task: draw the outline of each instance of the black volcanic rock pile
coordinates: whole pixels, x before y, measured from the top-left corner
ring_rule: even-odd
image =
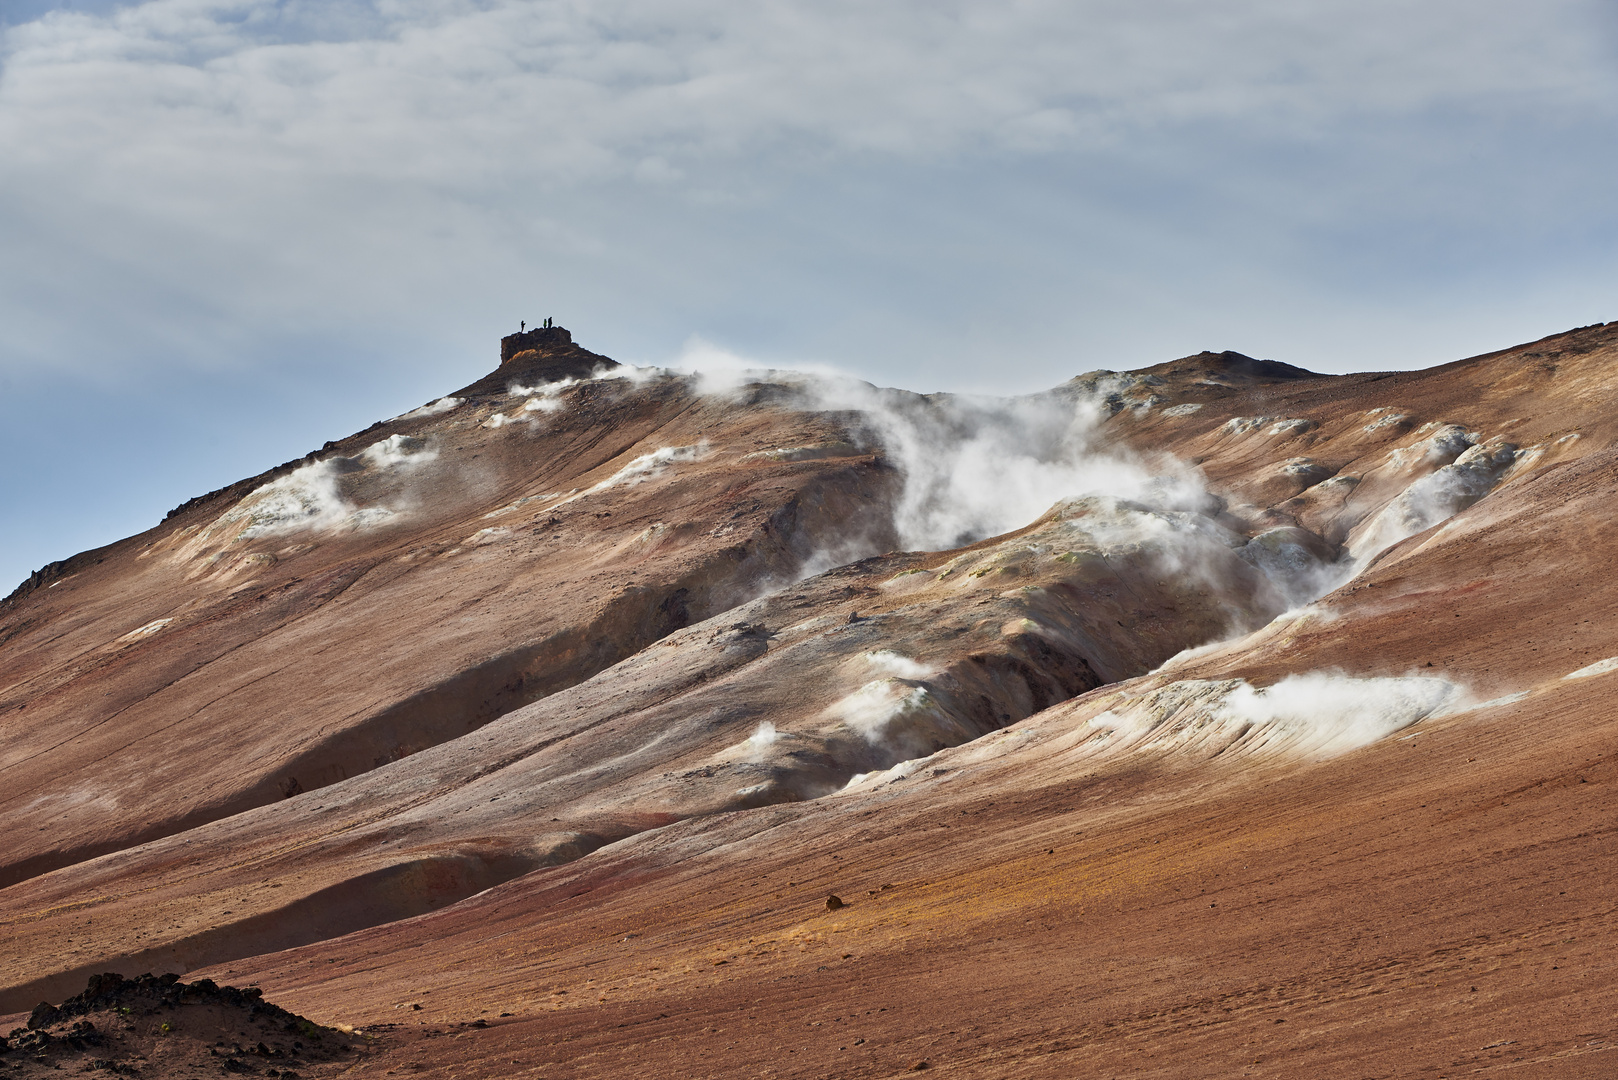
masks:
[[[32,1076],[63,1070],[99,1072],[131,1076],[180,1077],[246,1074],[300,1080],[350,1066],[362,1039],[339,1029],[323,1027],[265,1000],[259,989],[221,986],[206,978],[187,984],[174,975],[142,975],[132,979],[111,973],[92,976],[83,992],[57,1005],[42,1002],[34,1008],[25,1026],[0,1039],[0,1065],[8,1076]]]

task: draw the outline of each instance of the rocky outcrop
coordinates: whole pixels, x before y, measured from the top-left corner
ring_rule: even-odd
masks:
[[[55,1006],[43,1001],[30,1013],[26,1025],[0,1040],[0,1061],[9,1076],[29,1077],[50,1076],[64,1071],[139,1076],[180,1076],[219,1072],[264,1075],[295,1080],[325,1076],[353,1068],[363,1053],[360,1036],[317,1024],[265,1000],[259,987],[221,986],[206,978],[188,984],[173,974],[157,976],[148,973],[129,979],[110,972],[91,976],[85,990]]]
[[[569,331],[559,326],[537,328],[501,338],[500,367],[492,377],[540,382],[552,382],[564,379],[586,379],[597,373],[617,369],[620,365],[609,357],[594,353],[575,344]],[[468,392],[477,393],[483,382],[468,388]]]

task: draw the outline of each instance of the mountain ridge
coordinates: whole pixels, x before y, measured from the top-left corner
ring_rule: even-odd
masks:
[[[1249,824],[1243,857],[1312,885],[1308,905],[1271,897],[1323,942],[1331,892],[1352,886],[1352,866],[1293,859],[1279,790],[1309,802],[1308,844],[1379,844],[1373,906],[1398,905],[1392,883],[1426,848],[1375,811],[1394,781],[1456,801],[1467,790],[1450,757],[1489,748],[1481,798],[1521,799],[1556,756],[1606,738],[1604,663],[1617,654],[1602,521],[1618,430],[1603,404],[1618,383],[1618,324],[1599,324],[1420,372],[1324,376],[1231,353],[1204,353],[1133,372],[1089,372],[1042,394],[991,402],[774,372],[715,382],[604,366],[552,334],[563,361],[544,382],[514,342],[506,371],[203,501],[0,607],[0,717],[12,834],[0,911],[15,957],[0,964],[0,1010],[78,989],[89,971],[165,967],[260,979],[299,1012],[376,1026],[420,981],[404,956],[435,956],[449,1003],[394,1031],[400,1054],[421,1052],[427,1026],[499,1003],[526,1040],[433,1059],[493,1076],[501,1054],[599,1076],[546,1050],[583,1037],[611,1062],[629,1046],[612,1017],[644,1025],[664,992],[698,1015],[744,1008],[735,979],[782,1012],[745,1041],[754,1062],[834,998],[782,996],[774,980],[807,981],[878,1014],[861,947],[915,979],[943,959],[928,934],[974,956],[1007,1005],[990,1040],[1013,1054],[1018,1030],[1062,1010],[1037,982],[1000,983],[1037,968],[1038,925],[1093,961],[1086,865],[1099,858],[1153,921],[1172,911],[1202,948],[1262,984],[1282,977],[1285,954],[1250,937],[1249,960],[1225,952],[1213,918],[1260,933],[1264,906],[1189,908],[1172,886]],[[1466,899],[1496,872],[1515,882],[1536,855],[1474,866],[1458,847],[1423,872],[1437,912],[1495,935],[1527,909]],[[1488,825],[1580,851],[1579,866],[1599,866],[1601,837],[1543,815]],[[1198,978],[1153,935],[1106,915],[1107,931],[1181,982]],[[921,1059],[903,1025],[933,1030],[912,997],[860,1038]],[[1116,1062],[1108,1042],[1058,1041],[1030,1076]],[[1177,1075],[1192,1075],[1198,1025],[1177,1024],[1157,1036]],[[533,988],[535,978],[581,993],[589,970],[621,983],[590,1007]],[[1124,988],[1142,1010],[1200,1010],[1137,981]],[[669,1068],[699,1045],[695,1026],[661,1027]],[[1599,760],[1556,799],[1608,797]],[[1571,1026],[1616,997],[1601,981],[1586,1004],[1555,998]],[[736,896],[782,875],[761,904],[707,897],[708,872]],[[791,1076],[839,1067],[831,1046],[806,1047]],[[1422,917],[1414,944],[1457,949],[1443,921]],[[1329,1076],[1346,1063],[1295,1045],[1289,1059]],[[1067,967],[1061,977],[1100,1004],[1101,977]],[[519,948],[501,958],[477,943],[494,925]],[[1458,845],[1478,810],[1432,824]],[[1582,906],[1565,910],[1600,941],[1612,930]],[[1140,837],[1182,837],[1165,865]],[[990,944],[1009,933],[1018,961],[993,961]],[[1373,1015],[1348,1009],[1328,1044]],[[1528,1001],[1518,980],[1490,1001]]]

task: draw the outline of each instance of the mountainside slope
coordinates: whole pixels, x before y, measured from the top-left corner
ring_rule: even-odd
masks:
[[[1618,323],[1422,372],[1326,377],[1233,354],[1204,354],[1134,373],[1100,372],[1009,402],[918,396],[778,374],[722,382],[620,370],[564,341],[528,353],[450,400],[343,442],[304,467],[327,485],[287,512],[290,473],[238,487],[9,602],[0,625],[7,820],[20,837],[0,907],[13,958],[0,962],[0,1009],[76,991],[89,971],[206,968],[323,1019],[377,1025],[420,1003],[409,1030],[511,1012],[469,1044],[394,1035],[394,1054],[492,1075],[516,1054],[556,1075],[614,1075],[648,1053],[690,1075],[886,1075],[919,1060],[1011,1075],[1074,1075],[1161,1053],[1160,1074],[1185,1076],[1200,1057],[1281,1054],[1290,1068],[1337,1076],[1415,1035],[1379,998],[1440,1017],[1458,1041],[1423,1048],[1438,1069],[1514,1007],[1554,1008],[1533,1052],[1598,1075],[1612,995],[1599,869],[1610,851],[1609,657],[1618,657],[1607,511],[1617,487]],[[1577,986],[1508,967],[1564,932],[1585,943]],[[1481,998],[1449,998],[1467,951],[1506,971]],[[1277,1040],[1259,1021],[1311,1024],[1311,1036]]]
[[[760,408],[727,408],[666,379],[634,387],[621,379],[584,382],[551,394],[466,395],[442,412],[408,416],[350,440],[239,497],[191,506],[152,531],[108,549],[98,562],[25,596],[6,613],[0,662],[0,809],[18,836],[0,858],[0,882],[8,882],[321,787],[464,734],[511,710],[593,675],[669,632],[741,602],[771,579],[789,580],[807,558],[842,536],[893,479],[843,441],[835,423]],[[848,451],[810,460],[741,459],[781,435]]]

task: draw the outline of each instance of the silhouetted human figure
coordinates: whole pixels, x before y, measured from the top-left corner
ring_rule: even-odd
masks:
[[[520,332],[525,332],[525,321],[520,321]]]

